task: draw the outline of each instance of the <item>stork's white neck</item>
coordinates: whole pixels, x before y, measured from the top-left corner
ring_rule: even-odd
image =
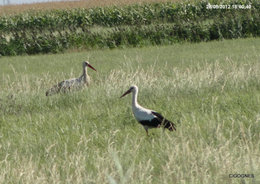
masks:
[[[138,92],[138,88],[136,86],[132,92],[133,93],[132,96],[132,110],[134,115],[137,120],[137,121],[141,122],[139,121],[147,120],[151,121],[155,116],[152,114],[151,110],[145,108],[139,105],[137,101]]]
[[[89,77],[87,73],[87,67],[83,67],[83,73],[79,78],[80,82],[82,82],[88,84],[89,82]]]
[[[138,89],[137,89],[133,91],[132,94],[132,108],[137,108],[139,105],[137,101],[138,91]]]
[[[83,67],[83,75],[87,75],[87,67]]]
[[[83,77],[86,83],[87,77],[87,67],[83,67]]]

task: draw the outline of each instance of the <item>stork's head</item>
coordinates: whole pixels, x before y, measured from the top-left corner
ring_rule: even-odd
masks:
[[[94,70],[96,71],[96,69],[94,67],[90,65],[88,61],[83,61],[83,68],[88,67],[89,67]]]
[[[132,92],[137,92],[138,91],[138,87],[135,85],[131,86],[120,98],[121,98],[128,94]]]

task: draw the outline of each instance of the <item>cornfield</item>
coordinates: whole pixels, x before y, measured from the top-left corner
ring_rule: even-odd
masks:
[[[28,12],[13,16],[2,16],[0,19],[0,37],[1,55],[19,55],[23,54],[52,53],[60,52],[66,49],[77,48],[112,48],[124,45],[135,46],[141,46],[147,44],[169,44],[184,41],[190,41],[194,42],[221,39],[240,38],[260,35],[260,31],[259,5],[257,0],[243,2],[244,6],[250,5],[250,8],[244,9],[207,9],[208,1],[203,1],[190,3],[157,3],[137,5],[133,5],[121,7],[102,7],[87,9],[55,10],[40,12]],[[237,0],[233,1],[228,1],[230,5],[242,4]]]

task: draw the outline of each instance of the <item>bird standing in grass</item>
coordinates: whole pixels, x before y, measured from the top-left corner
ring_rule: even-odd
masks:
[[[46,96],[52,95],[57,93],[70,91],[72,89],[79,89],[87,85],[88,86],[90,82],[90,78],[88,74],[87,73],[87,67],[89,67],[94,70],[96,71],[96,69],[90,65],[88,61],[84,61],[82,64],[83,70],[83,74],[78,78],[74,78],[66,80],[63,81],[58,83],[58,84],[53,86],[53,87],[46,91]]]
[[[138,87],[134,85],[135,86],[131,86],[130,89],[125,92],[120,98],[121,98],[128,94],[132,92],[132,110],[135,117],[138,122],[143,125],[144,128],[148,136],[148,129],[153,128],[157,128],[161,127],[166,128],[171,131],[175,130],[176,132],[176,125],[172,122],[166,119],[159,113],[152,110],[147,109],[140,106],[137,101],[138,91]]]

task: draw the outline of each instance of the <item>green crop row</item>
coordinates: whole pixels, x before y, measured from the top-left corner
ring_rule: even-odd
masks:
[[[227,14],[233,14],[238,12],[245,13],[243,12],[254,14],[260,11],[259,0],[232,0],[223,2],[224,5],[229,5],[229,9],[228,7],[220,9],[208,9],[209,1],[213,4],[221,4],[217,1],[211,1],[205,0],[191,3],[158,3],[139,5],[134,5],[122,7],[104,7],[88,9],[57,10],[55,10],[44,12],[34,12],[24,13],[13,16],[4,16],[0,17],[0,33],[17,31],[22,30],[65,30],[69,29],[74,30],[81,28],[85,30],[94,25],[105,26],[136,25],[150,24],[159,22],[170,23],[184,22],[201,21],[209,19],[215,19],[215,17],[223,17]],[[241,5],[246,9],[240,8],[235,9],[234,5]]]
[[[0,55],[7,55],[35,54],[40,53],[56,53],[71,48],[112,48],[124,46],[141,46],[149,44],[157,45],[162,44],[169,44],[177,42],[189,41],[192,42],[207,41],[226,38],[225,39],[239,38],[255,36],[260,36],[260,23],[259,14],[252,15],[250,14],[246,14],[240,15],[238,12],[237,15],[231,15],[227,17],[219,18],[213,21],[179,23],[163,24],[155,24],[138,26],[121,26],[110,29],[106,31],[88,31],[90,32],[80,31],[72,32],[68,30],[63,32],[55,33],[51,32],[38,33],[35,35],[30,32],[23,32],[23,34],[14,34],[8,39],[4,37],[0,37]]]

